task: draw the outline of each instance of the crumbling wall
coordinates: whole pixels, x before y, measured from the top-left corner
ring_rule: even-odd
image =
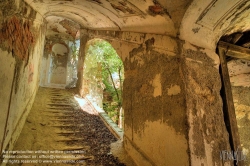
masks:
[[[105,31],[87,31],[90,38],[98,37],[108,40],[116,50],[123,61],[125,72],[125,78],[123,88],[123,103],[125,124],[124,127],[124,147],[128,153],[138,165],[201,165],[205,166],[216,165],[224,165],[220,155],[223,150],[230,151],[229,138],[227,130],[225,126],[220,93],[221,87],[221,80],[219,72],[219,59],[214,50],[210,50],[197,47],[173,37],[162,35],[127,32]],[[233,165],[232,161],[227,160],[224,164]]]
[[[55,43],[52,48],[52,57],[51,55],[52,61],[52,66],[50,72],[50,83],[55,84],[62,84],[66,85],[66,71],[68,58],[69,50],[68,45],[67,45],[63,43]]]
[[[179,41],[172,37],[161,35],[145,34],[125,32],[121,33],[117,32],[89,32],[90,35],[102,37],[102,33],[106,35],[105,39],[109,41],[116,50],[123,61],[125,73],[125,78],[123,86],[123,103],[125,124],[124,125],[124,147],[129,154],[138,165],[189,165],[187,121],[185,99],[185,87],[180,72],[181,63],[179,52]],[[112,35],[113,40],[109,40]]]
[[[80,47],[78,60],[77,69],[77,78],[78,78],[77,82],[76,87],[78,90],[81,96],[85,96],[86,92],[86,89],[88,89],[87,84],[85,80],[83,80],[84,61],[85,59],[86,45],[88,41],[90,38],[87,30],[83,29],[82,29],[80,33],[81,36],[80,41]]]
[[[239,135],[240,137],[240,141],[242,148],[243,154],[246,155],[245,165],[249,165],[250,163],[249,159],[250,157],[250,144],[249,140],[250,136],[250,87],[250,61],[239,59],[235,60],[233,60],[228,62],[228,67],[231,85],[232,85],[232,91],[234,104],[237,123]]]
[[[180,76],[180,57],[177,55],[172,56],[167,53],[154,49],[154,43],[160,39],[152,37],[146,40],[143,44],[136,47],[129,51],[129,55],[125,60],[124,64],[125,68],[124,94],[123,102],[124,100],[125,132],[125,146],[129,152],[131,148],[139,147],[139,152],[143,154],[149,161],[149,163],[157,165],[188,165],[188,153],[186,125],[185,100],[184,96],[185,92],[183,83]],[[172,40],[173,44],[168,46],[177,48],[176,41]],[[135,159],[138,164],[140,164],[140,160]],[[133,150],[131,155],[133,155]]]
[[[8,20],[4,21],[1,27],[0,38],[0,42],[2,46],[7,48],[8,52],[13,52],[14,55],[19,59],[26,62],[27,63],[29,56],[29,49],[35,41],[34,42],[35,38],[31,31],[31,25],[32,25],[31,21],[23,19],[18,18],[18,16],[14,15],[15,16],[11,16]]]
[[[1,81],[0,88],[0,103],[1,107],[0,126],[0,144],[2,147],[4,136],[3,138],[6,128],[5,129],[8,113],[10,103],[10,99],[12,91],[14,80],[15,63],[15,59],[12,57],[11,53],[6,52],[8,51],[2,51],[0,48],[0,63],[1,61],[0,70],[0,77]]]
[[[249,140],[250,136],[250,95],[250,89],[249,87],[245,87],[239,86],[238,87],[234,86],[232,87],[232,91],[234,103],[236,115],[238,129],[240,137],[241,147],[242,145],[243,154],[247,156],[245,157],[248,159],[250,158],[250,144]],[[246,160],[245,159],[245,164],[248,165],[250,164],[249,160]]]
[[[222,107],[222,100],[220,95],[221,85],[221,80],[218,67],[219,63],[218,55],[216,55],[214,51],[200,48],[189,44],[186,42],[184,45],[182,55],[182,76],[183,74],[186,90],[186,102],[188,121],[188,132],[190,156],[191,165],[201,165],[205,166],[218,165],[223,165],[223,162],[220,157],[220,152],[224,150],[230,151],[229,138],[225,125]],[[232,159],[230,162],[228,159],[226,164],[232,164]]]
[[[243,154],[246,155],[246,159],[248,159],[244,161],[246,165],[250,165],[250,161],[248,160],[250,157],[250,144],[249,140],[250,136],[250,95],[250,89],[249,87],[245,87],[239,86],[238,87],[234,86],[232,87],[232,91],[233,97],[235,110],[237,122],[238,129],[240,138],[240,142],[242,147]]]
[[[1,110],[2,114],[0,124],[0,130],[1,150],[11,150],[16,140],[20,133],[33,102],[38,87],[39,73],[40,55],[42,55],[44,43],[45,26],[43,26],[43,18],[32,9],[27,4],[20,0],[15,2],[11,1],[1,2],[0,6],[4,8],[7,12],[1,13],[0,18],[0,60],[1,58],[0,77],[2,80],[0,89],[1,91],[0,97],[1,101]]]

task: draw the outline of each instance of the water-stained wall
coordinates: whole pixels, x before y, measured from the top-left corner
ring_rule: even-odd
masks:
[[[238,86],[234,86],[232,87],[232,91],[233,97],[235,110],[237,122],[238,132],[239,130],[240,142],[242,147],[242,151],[245,156],[247,160],[245,160],[245,164],[248,165],[250,164],[249,160],[248,160],[250,156],[250,142],[249,144],[250,128],[250,88],[248,87]]]
[[[124,129],[124,145],[126,150],[138,165],[201,165],[205,166],[216,165],[222,165],[224,161],[221,160],[221,151],[230,151],[229,138],[227,130],[224,121],[222,100],[220,95],[221,85],[221,78],[219,72],[219,59],[214,50],[205,49],[192,45],[187,42],[169,36],[126,32],[102,31],[88,31],[89,38],[99,37],[108,40],[116,50],[123,61],[125,70],[125,75],[123,97],[123,103],[125,124]],[[229,165],[233,162],[228,160],[224,162]]]
[[[225,125],[224,120],[222,100],[220,95],[221,85],[221,80],[219,72],[219,59],[217,54],[212,50],[197,47],[186,42],[183,46],[182,57],[182,72],[185,84],[186,94],[186,110],[188,118],[188,132],[190,156],[191,165],[201,165],[205,166],[216,165],[224,165],[220,155],[222,151],[230,151],[229,138]],[[224,164],[232,164],[233,160],[226,160]]]
[[[238,60],[233,60],[228,62],[228,67],[231,85],[232,85],[232,91],[234,104],[237,123],[238,131],[239,131],[240,141],[242,147],[242,151],[246,158],[245,162],[246,166],[250,164],[249,157],[250,159],[250,144],[249,140],[250,136],[250,61],[245,60],[241,59],[236,59]]]
[[[125,58],[124,64],[125,68],[124,95],[125,135],[124,142],[128,151],[133,148],[139,147],[141,153],[146,156],[151,164],[160,165],[164,165],[167,163],[170,165],[188,165],[188,151],[186,124],[185,101],[185,94],[183,82],[180,76],[180,58],[175,52],[178,48],[176,41],[170,38],[165,40],[170,40],[169,48],[172,48],[172,52],[168,53],[154,48],[160,38],[156,37],[152,37],[144,41],[145,42],[129,51],[129,56]],[[140,159],[135,162],[139,163]]]
[[[70,60],[69,61],[69,56],[71,53],[71,51],[69,47],[69,41],[64,40],[60,38],[50,38],[46,37],[46,43],[44,49],[44,54],[42,58],[41,75],[41,77],[40,86],[45,87],[52,87],[65,88],[67,79],[67,65]]]
[[[138,165],[224,165],[220,158],[220,151],[225,150],[230,151],[228,136],[223,118],[222,103],[220,95],[221,83],[218,66],[218,57],[213,50],[209,50],[190,45],[186,41],[201,46],[212,49],[216,48],[216,42],[222,34],[226,32],[227,27],[231,27],[231,31],[236,31],[239,26],[234,26],[240,21],[243,26],[245,20],[241,21],[248,9],[249,2],[245,3],[236,1],[231,1],[226,8],[220,9],[226,2],[221,0],[215,1],[215,5],[209,5],[210,0],[205,2],[194,0],[182,19],[189,2],[165,4],[164,7],[173,7],[172,10],[166,9],[154,2],[144,3],[133,1],[138,6],[144,5],[142,10],[153,12],[149,16],[144,14],[125,18],[122,14],[119,20],[116,14],[104,15],[96,19],[98,15],[92,13],[101,13],[91,7],[86,8],[91,16],[85,21],[79,17],[83,13],[81,8],[74,14],[70,12],[73,8],[66,8],[61,14],[78,21],[90,28],[125,30],[131,32],[107,31],[88,31],[82,36],[81,53],[78,73],[81,78],[84,47],[88,39],[95,37],[104,38],[111,43],[123,60],[125,68],[125,74],[123,104],[125,117],[124,138],[124,146],[128,152]],[[1,149],[11,149],[19,132],[32,104],[36,92],[39,73],[39,61],[42,54],[44,37],[43,17],[21,0],[8,0],[0,2],[0,62],[0,76],[1,80],[0,89],[0,103],[1,107],[0,128]],[[44,16],[48,16],[58,9],[57,5],[52,6],[48,2],[44,8],[38,6]],[[41,1],[33,1],[33,6],[45,4]],[[81,79],[77,87],[82,88]],[[163,13],[156,13],[159,8]],[[48,6],[51,10],[47,13]],[[217,14],[219,17],[211,17]],[[240,20],[235,20],[240,16]],[[102,18],[107,21],[102,22]],[[175,7],[179,6],[178,11]],[[218,24],[222,20],[222,24]]]
[[[43,18],[25,3],[21,1],[7,1],[0,4],[1,8],[5,10],[0,16],[0,74],[1,81],[0,90],[1,91],[0,98],[1,111],[0,126],[0,132],[1,150],[10,150],[15,142],[22,128],[33,102],[38,87],[39,73],[40,55],[42,55],[44,43],[45,26],[43,26]]]
[[[52,65],[50,73],[50,83],[59,84],[66,84],[66,70],[69,51],[68,46],[60,43],[57,43],[52,46]]]
[[[175,38],[169,36],[146,34],[123,32],[125,33],[98,31],[89,31],[90,36],[102,37],[109,41],[116,50],[123,61],[124,65],[125,75],[123,94],[123,103],[125,123],[124,128],[124,145],[126,150],[138,165],[189,165],[188,142],[188,127],[186,114],[185,91],[184,81],[181,74],[180,43],[182,42]],[[111,36],[114,40],[109,40]]]

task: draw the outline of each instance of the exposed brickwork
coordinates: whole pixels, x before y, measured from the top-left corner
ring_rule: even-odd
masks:
[[[0,46],[6,48],[9,52],[13,52],[13,55],[24,61],[28,61],[29,51],[29,47],[34,43],[35,39],[33,34],[31,31],[31,27],[32,23],[31,22],[26,20],[24,21],[15,16],[13,16],[2,24],[2,27],[0,31]]]

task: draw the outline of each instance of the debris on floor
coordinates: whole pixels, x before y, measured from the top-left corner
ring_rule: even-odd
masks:
[[[16,158],[14,158],[20,162],[6,165],[24,165],[26,164],[19,161],[35,162],[32,165],[66,165],[76,165],[99,166],[125,166],[125,164],[119,161],[118,157],[115,157],[111,151],[111,144],[119,140],[110,132],[98,115],[88,113],[90,110],[81,109],[77,102],[75,101],[73,91],[68,89],[69,90],[42,88],[40,87],[37,94],[36,99],[19,138],[17,141],[13,151]],[[32,159],[24,155],[17,154],[23,151],[31,152]],[[86,108],[90,108],[87,105]]]

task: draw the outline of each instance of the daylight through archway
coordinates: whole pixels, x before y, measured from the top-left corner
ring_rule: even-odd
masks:
[[[86,50],[86,56],[84,61],[83,76],[83,94],[88,97],[91,101],[104,110],[115,123],[121,128],[123,123],[122,116],[123,118],[122,103],[122,97],[124,74],[124,69],[122,61],[111,44],[104,40],[100,39],[92,39],[87,43]]]

